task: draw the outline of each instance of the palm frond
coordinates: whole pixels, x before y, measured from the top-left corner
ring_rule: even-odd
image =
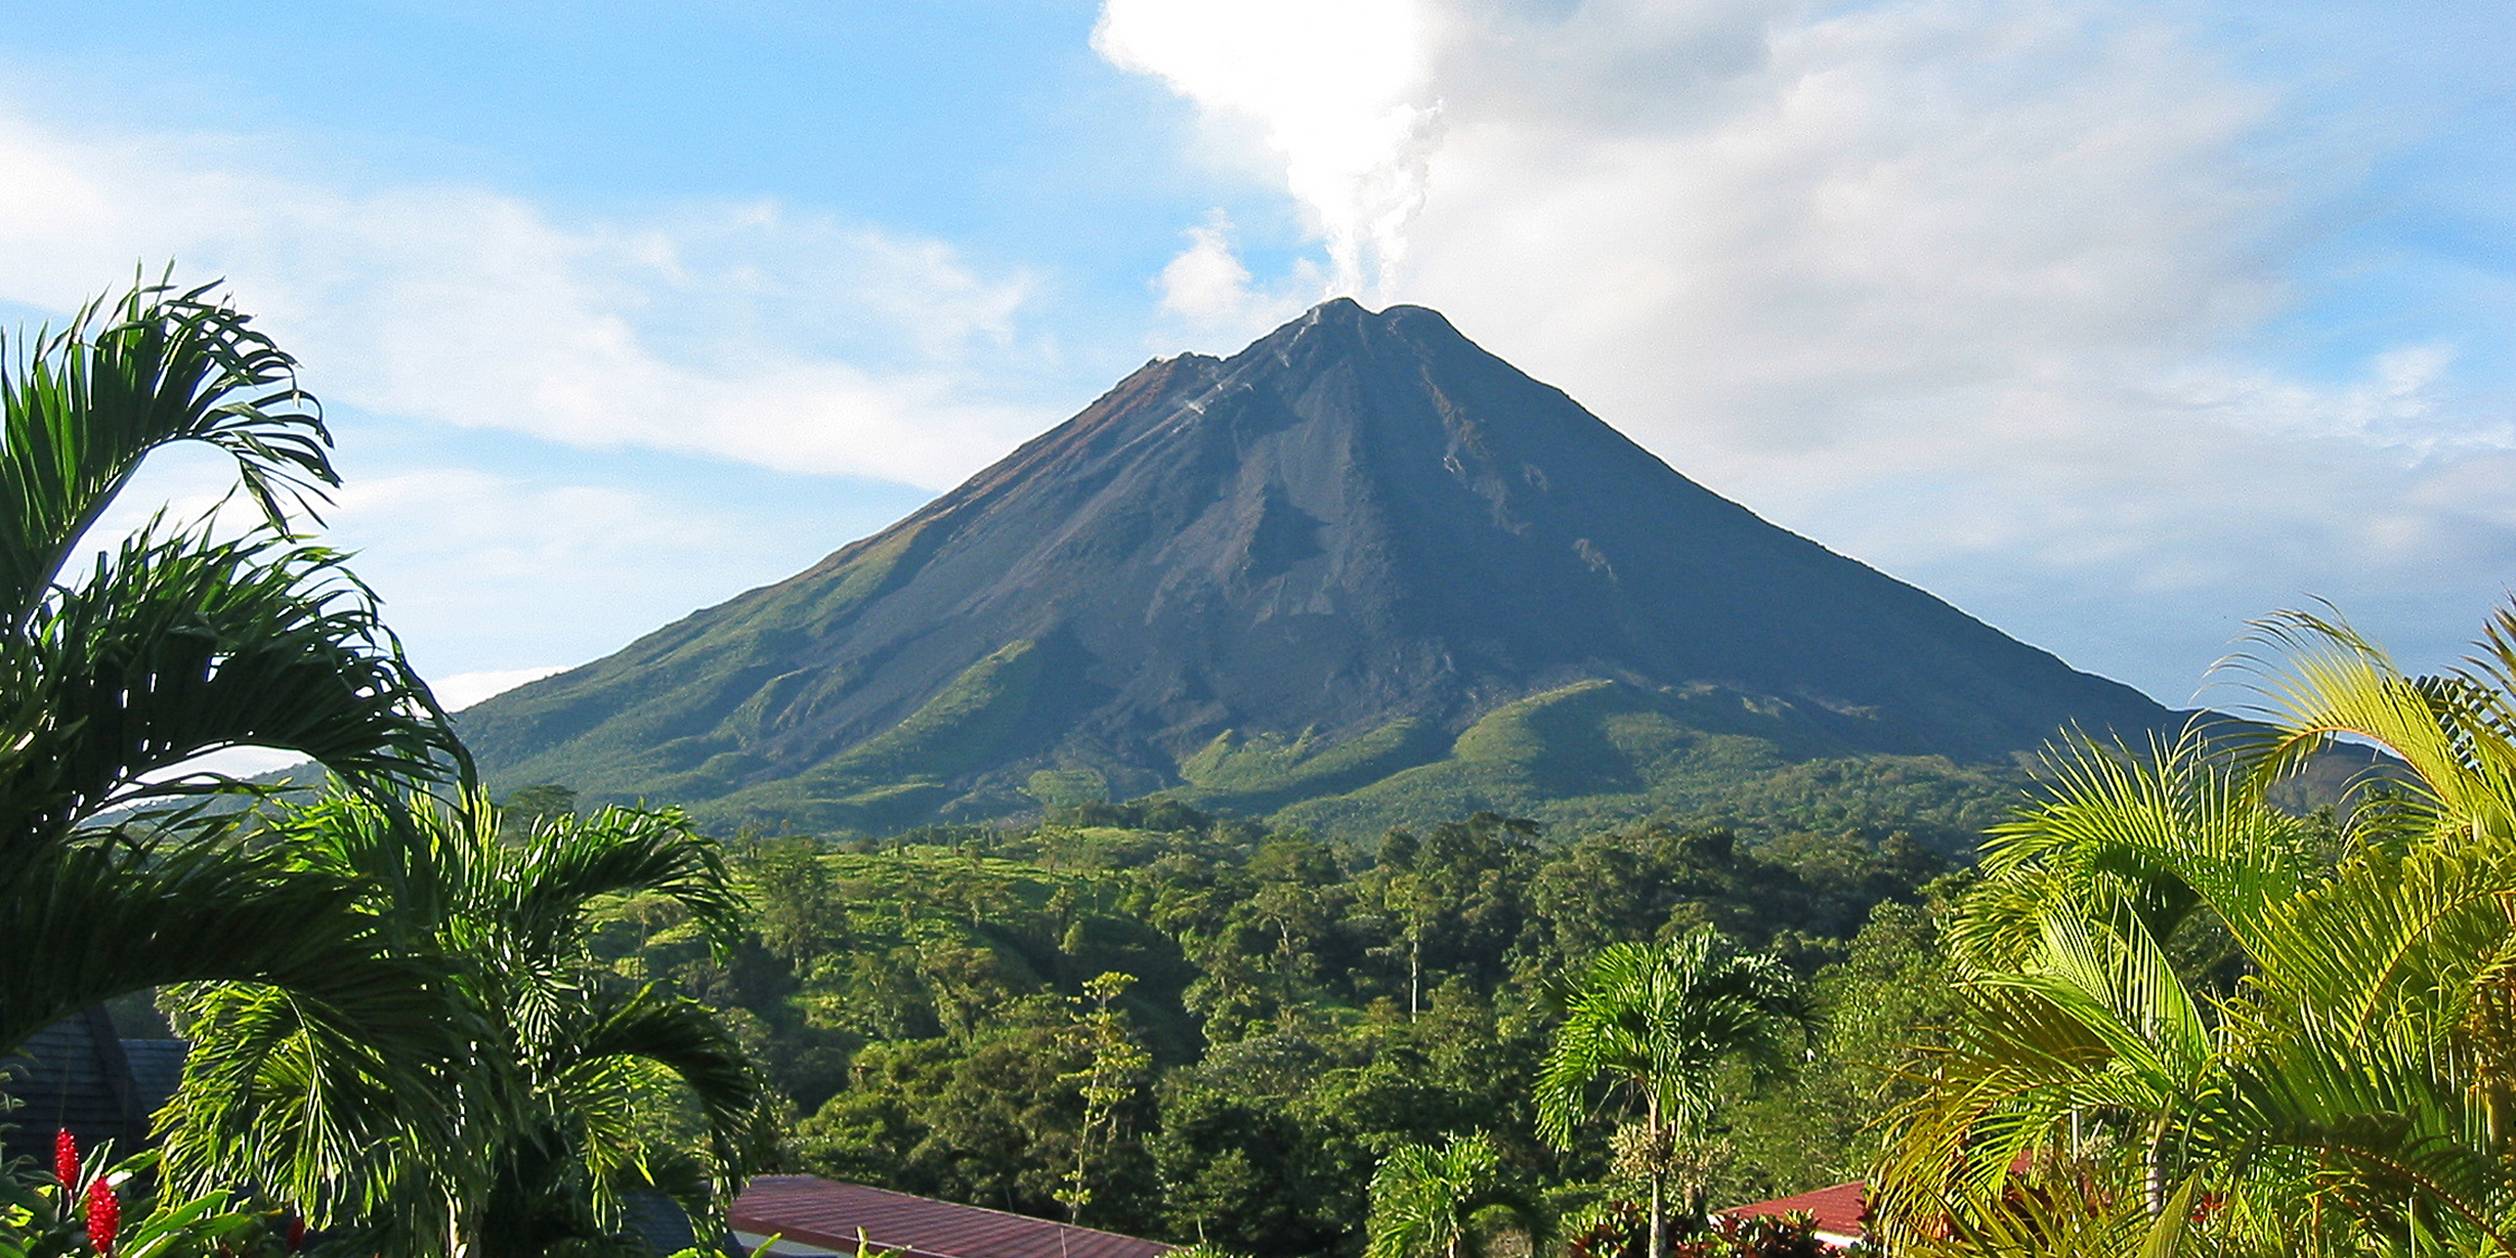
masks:
[[[444,1241],[451,1205],[481,1191],[484,1171],[476,1150],[464,1147],[462,1117],[490,1100],[475,1083],[445,1070],[464,1048],[451,1044],[413,1070],[406,1047],[379,1043],[363,1028],[310,1005],[283,988],[224,982],[187,989],[182,995],[192,1034],[182,1086],[159,1117],[170,1180],[196,1189],[243,1183],[293,1207],[320,1226],[385,1228],[409,1241]]]
[[[588,905],[604,896],[659,894],[680,905],[714,942],[729,945],[743,922],[743,903],[734,890],[719,846],[692,830],[686,816],[677,810],[649,811],[609,808],[590,815],[562,817],[542,822],[520,844],[504,848],[496,885],[505,901],[499,913],[527,942],[527,950],[547,951],[580,928]],[[485,796],[471,805],[485,817],[496,816]]]
[[[2386,1024],[2412,1020],[2427,1034],[2448,1036],[2466,1016],[2475,980],[2508,951],[2516,924],[2516,839],[2493,839],[2483,843],[2423,846],[2400,858],[2382,850],[2363,851],[2347,861],[2332,879],[2292,899],[2269,920],[2253,957],[2257,972],[2248,979],[2267,1008],[2329,1021],[2345,1035],[2367,1033]]]
[[[89,302],[62,329],[20,339],[14,350],[0,337],[0,603],[16,626],[29,621],[83,537],[151,452],[174,443],[208,444],[234,459],[240,483],[274,527],[285,527],[289,511],[339,483],[327,453],[331,441],[314,400],[297,386],[294,361],[236,309],[214,298],[215,284],[182,291],[163,281],[136,284],[117,299]]]
[[[2026,991],[2052,1004],[2107,1047],[2110,1072],[2118,1082],[2137,1082],[2162,1102],[2175,1096],[2208,1068],[2214,1037],[2197,999],[2132,908],[2123,905],[2110,920],[2092,920],[2068,909],[2047,913],[2042,949],[2022,972],[1983,976],[1982,986]]]
[[[246,746],[302,752],[351,782],[404,781],[470,765],[428,688],[408,667],[397,640],[378,620],[373,596],[345,571],[338,553],[262,536],[222,543],[188,531],[165,536],[145,529],[98,563],[91,579],[38,607],[24,639],[0,643],[43,706],[43,716],[27,727],[0,777],[0,816],[24,819],[8,843],[61,835],[98,814],[152,798],[233,788],[217,775],[168,780],[153,776],[211,752]]]
[[[2391,782],[2366,774],[2352,786],[2355,794],[2384,784],[2399,795],[2393,807],[2353,814],[2414,830],[2494,830],[2504,834],[2516,821],[2516,768],[2507,754],[2505,736],[2490,734],[2491,712],[2504,704],[2480,703],[2405,675],[2387,652],[2333,614],[2292,610],[2256,623],[2252,648],[2231,657],[2224,666],[2249,677],[2258,699],[2255,709],[2269,724],[2245,749],[2258,783],[2269,783],[2296,771],[2335,738],[2346,737],[2377,745],[2409,768],[2407,781]],[[2476,737],[2501,749],[2477,760],[2471,753]]]
[[[448,1032],[430,995],[435,979],[427,968],[381,958],[377,923],[359,909],[355,885],[290,869],[275,857],[188,844],[109,838],[31,860],[0,862],[0,954],[11,958],[0,970],[0,1043],[15,1044],[45,1025],[111,996],[188,982],[231,981],[284,987],[343,1021],[370,1028],[374,1035],[440,1042]]]
[[[2196,1252],[2219,1252],[2191,1244],[2193,1234],[2208,1229],[2195,1218],[2200,1183],[2188,1178],[2168,1198],[2164,1209],[2153,1216],[2138,1202],[2115,1202],[2093,1199],[2075,1183],[2034,1183],[2013,1187],[1997,1208],[1952,1213],[1933,1227],[1894,1230],[1895,1253],[1921,1258],[2161,1258]]]
[[[1875,1179],[1881,1228],[1913,1253],[2129,1252],[2130,1232],[2083,1227],[2135,1202],[2163,1225],[2180,1214],[2160,1202],[2165,1182],[2214,1185],[2206,1229],[2185,1239],[2207,1252],[2516,1253],[2516,1029],[2516,776],[2516,612],[2500,613],[2467,666],[2444,678],[2410,678],[2336,616],[2289,612],[2264,623],[2238,667],[2256,676],[2270,722],[2232,760],[2191,740],[2154,746],[2146,760],[2115,748],[2063,752],[2041,797],[1989,840],[1984,888],[1962,911],[1969,966],[1961,1013],[1941,1046],[1917,1054],[1909,1070],[1918,1092],[1889,1116],[1889,1152]],[[2336,736],[2378,744],[2408,766],[2382,793],[2364,784],[2337,862],[2317,856],[2259,791]],[[2222,924],[2243,952],[2244,971],[2232,988],[2200,995],[2159,946],[2187,913]],[[2111,1152],[2088,1168],[2079,1192],[2043,1199],[2028,1150],[2050,1147],[2064,1117],[2089,1120]],[[2153,1227],[2147,1252],[2171,1242]]]
[[[2303,826],[2281,813],[2259,807],[2234,771],[2195,728],[2172,742],[2153,742],[2144,757],[2124,747],[2073,739],[2047,751],[2038,796],[1989,831],[1984,844],[1984,889],[1969,899],[1948,929],[1953,954],[1972,969],[1993,970],[2015,965],[2034,945],[2055,905],[2098,900],[2131,908],[2154,938],[2165,938],[2192,912],[2204,909],[2242,942],[2269,911],[2287,902],[2320,871]]]
[[[766,1135],[762,1082],[737,1039],[714,1010],[649,985],[625,994],[603,992],[592,1001],[593,1021],[568,1046],[569,1064],[563,1074],[603,1069],[607,1063],[622,1059],[650,1063],[671,1073],[697,1105],[707,1127],[719,1170],[719,1193],[728,1192],[763,1154]]]

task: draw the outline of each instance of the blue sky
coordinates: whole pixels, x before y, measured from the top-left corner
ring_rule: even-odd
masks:
[[[1232,348],[1331,292],[1428,304],[1713,488],[2086,666],[2181,703],[2249,616],[2325,596],[2421,666],[2451,659],[2516,575],[2516,28],[2503,3],[2241,5],[1885,0],[1860,4],[1618,0],[941,1],[915,4],[128,4],[109,22],[9,21],[0,45],[0,318],[43,319],[151,259],[222,277],[298,351],[337,425],[349,488],[332,518],[422,664],[457,700],[596,655],[866,534],[1080,406],[1150,355]],[[142,490],[191,502],[209,473],[177,460]]]

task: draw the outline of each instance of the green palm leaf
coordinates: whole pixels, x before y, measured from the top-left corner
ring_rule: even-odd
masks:
[[[719,1169],[729,1175],[755,1162],[765,1151],[765,1096],[757,1071],[734,1036],[714,1010],[647,985],[627,994],[605,993],[590,1011],[593,1019],[569,1049],[569,1072],[600,1070],[622,1061],[658,1066],[677,1080],[703,1116]],[[721,1193],[740,1188],[729,1178],[716,1185]]]
[[[2482,650],[2455,686],[2417,680],[2404,675],[2387,652],[2334,615],[2289,610],[2257,624],[2253,649],[2232,657],[2229,668],[2254,679],[2258,711],[2270,724],[2250,749],[2258,782],[2268,782],[2293,772],[2338,736],[2374,744],[2399,759],[2409,773],[2393,780],[2369,774],[2353,785],[2360,794],[2381,789],[2397,796],[2389,807],[2359,810],[2362,817],[2399,833],[2507,834],[2516,827],[2516,751],[2507,738],[2508,691],[2491,685],[2505,666],[2510,629],[2504,618],[2492,622]]]
[[[161,283],[136,285],[116,301],[92,301],[61,330],[20,340],[13,357],[0,337],[0,602],[19,626],[31,619],[88,531],[152,452],[176,443],[206,443],[234,459],[240,484],[275,528],[286,523],[286,508],[339,483],[327,453],[330,440],[313,399],[296,387],[295,362],[232,307],[209,299],[216,285],[183,290]]]
[[[1471,1239],[1474,1217],[1486,1206],[1507,1201],[1502,1153],[1486,1133],[1448,1136],[1440,1146],[1409,1142],[1396,1146],[1379,1163],[1369,1183],[1370,1209],[1366,1231],[1365,1258],[1454,1258],[1465,1251]]]
[[[0,865],[0,953],[13,959],[0,969],[0,1042],[19,1043],[32,1031],[107,997],[185,982],[230,981],[289,989],[303,1006],[381,1039],[442,1042],[445,1034],[429,994],[436,980],[425,968],[377,957],[378,925],[357,908],[357,887],[285,867],[275,857],[186,844],[105,839],[73,847],[48,861]]]
[[[2019,1176],[2020,1153],[2055,1147],[2065,1118],[2098,1140],[2075,1202],[2138,1202],[2160,1228],[2176,1217],[2164,1184],[2210,1184],[2218,1193],[2203,1252],[2516,1253],[2516,1167],[2507,1120],[2516,1117],[2516,749],[2516,611],[2498,614],[2468,665],[2447,678],[2413,679],[2335,616],[2291,612],[2265,622],[2236,666],[2255,675],[2269,724],[2246,733],[2232,760],[2190,738],[2139,759],[2112,749],[2057,752],[2047,791],[1987,841],[1986,882],[1964,908],[1965,1010],[1943,1047],[1917,1055],[1911,1071],[1923,1088],[1890,1116],[1890,1152],[1875,1181],[1882,1231],[1919,1253],[2130,1252],[2131,1232],[2100,1235],[2036,1209],[2036,1175]],[[2401,772],[2359,784],[2338,862],[2315,858],[2298,824],[2268,806],[2260,790],[2336,736],[2376,744],[2401,759]],[[2166,938],[2195,914],[2224,930],[2241,952],[2241,978],[2206,989],[2167,961]]]
[[[628,986],[589,961],[590,914],[610,896],[666,895],[715,928],[729,931],[740,908],[719,854],[677,814],[614,809],[548,823],[517,839],[501,832],[498,809],[476,791],[454,804],[417,796],[392,807],[371,797],[339,795],[282,816],[278,846],[305,870],[364,888],[364,911],[400,926],[389,934],[390,951],[446,976],[438,1006],[449,1022],[474,1027],[466,1052],[439,1061],[432,1086],[388,1097],[320,1087],[322,1048],[284,1008],[231,989],[206,994],[197,1032],[212,1060],[254,1064],[188,1081],[175,1138],[202,1173],[265,1184],[330,1157],[335,1133],[357,1130],[366,1141],[356,1160],[335,1169],[355,1187],[330,1190],[368,1240],[387,1249],[467,1244],[484,1254],[555,1252],[609,1236],[626,1188],[675,1180],[649,1137],[656,1107],[689,1104],[703,1133],[695,1216],[720,1215],[734,1187],[765,1150],[761,1082],[736,1041],[712,1011],[654,986]],[[261,1116],[258,1143],[221,1139]],[[336,1119],[315,1114],[321,1104],[353,1111]]]
[[[39,605],[23,637],[0,642],[43,714],[21,727],[16,746],[0,752],[0,815],[18,820],[15,831],[0,837],[13,850],[60,835],[103,814],[154,797],[234,789],[217,774],[168,779],[163,772],[208,753],[245,746],[298,751],[356,783],[434,774],[440,764],[468,768],[468,759],[376,613],[373,598],[342,568],[339,554],[264,537],[219,543],[189,532],[163,537],[145,530],[98,563],[90,580]]]

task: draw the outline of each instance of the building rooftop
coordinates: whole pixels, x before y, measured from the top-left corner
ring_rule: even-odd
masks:
[[[1724,1217],[1743,1218],[1805,1214],[1813,1219],[1820,1239],[1835,1244],[1848,1244],[1866,1237],[1866,1184],[1862,1181],[1852,1181],[1790,1196],[1727,1208],[1717,1212]]]
[[[21,1155],[49,1168],[55,1131],[67,1129],[77,1137],[83,1157],[110,1140],[117,1158],[136,1152],[148,1139],[150,1113],[165,1097],[145,1094],[135,1085],[131,1064],[105,1010],[99,1007],[56,1023],[32,1035],[14,1056],[0,1057],[0,1094],[13,1099],[16,1108],[0,1116],[0,1163]]]
[[[980,1207],[964,1205],[806,1175],[765,1175],[752,1178],[732,1209],[733,1228],[748,1244],[774,1234],[783,1242],[772,1253],[855,1255],[860,1234],[877,1250],[897,1251],[908,1258],[1152,1258],[1172,1251],[1171,1245]]]

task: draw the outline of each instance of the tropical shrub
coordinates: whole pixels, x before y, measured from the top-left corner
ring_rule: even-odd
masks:
[[[1557,1237],[1567,1258],[1636,1258],[1647,1251],[1649,1222],[1642,1204],[1627,1198],[1618,1198],[1599,1202],[1564,1220],[1559,1227]]]
[[[549,817],[515,834],[483,795],[450,805],[419,797],[396,807],[340,795],[280,819],[274,846],[298,867],[368,888],[367,908],[392,926],[392,952],[437,977],[427,990],[447,1023],[470,1028],[471,1051],[438,1064],[429,1087],[417,1095],[377,1091],[336,1075],[337,1046],[291,1002],[249,984],[196,985],[183,995],[194,1043],[180,1092],[164,1116],[169,1176],[193,1189],[248,1182],[387,1251],[535,1255],[614,1237],[625,1191],[649,1186],[668,1190],[699,1220],[716,1221],[766,1146],[765,1108],[757,1074],[718,1014],[652,983],[631,983],[594,962],[588,946],[594,907],[607,899],[643,893],[670,901],[713,939],[727,939],[743,913],[717,848],[676,814],[614,809]],[[342,1131],[374,1133],[356,1146],[339,1142]]]
[[[1685,1230],[1693,1234],[1680,1236],[1671,1249],[1672,1258],[1832,1258],[1840,1251],[1816,1237],[1814,1222],[1805,1214],[1796,1216],[1714,1217]]]
[[[2056,752],[2043,795],[1986,841],[1983,882],[1954,928],[1962,1004],[1947,1041],[1913,1063],[1920,1094],[1896,1109],[1876,1199],[1882,1231],[1906,1253],[2426,1252],[2516,1254],[2516,1051],[2516,775],[2516,610],[2494,617],[2475,656],[2447,677],[2407,677],[2380,648],[2329,616],[2292,612],[2265,622],[2244,661],[2262,698],[2261,727],[2194,734],[2144,755],[2086,745]],[[2360,782],[2335,832],[2270,807],[2267,792],[2337,735],[2377,745],[2394,765]]]
[[[238,1207],[232,1195],[222,1192],[190,1197],[163,1196],[152,1188],[155,1159],[150,1153],[109,1163],[102,1153],[84,1161],[67,1131],[58,1134],[54,1167],[46,1175],[19,1164],[0,1174],[0,1258],[48,1258],[95,1255],[105,1258],[183,1258],[212,1253],[243,1255],[286,1252],[286,1229],[275,1226],[275,1216]]]

